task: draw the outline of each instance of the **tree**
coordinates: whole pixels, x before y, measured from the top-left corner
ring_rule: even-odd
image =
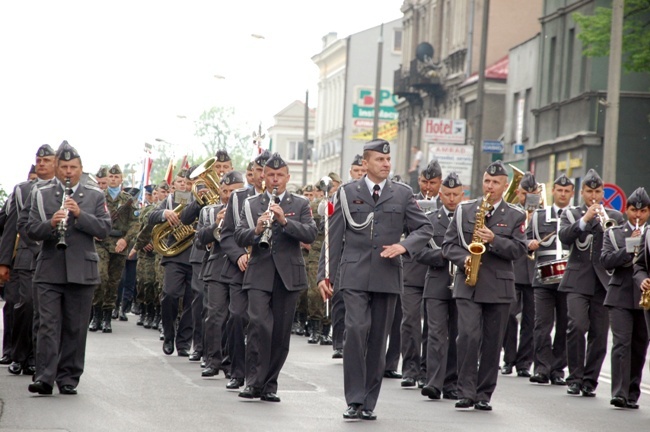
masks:
[[[205,151],[204,158],[198,158],[199,161],[214,156],[217,150],[222,149],[227,150],[233,162],[233,167],[239,170],[243,170],[248,162],[252,153],[251,135],[242,131],[253,129],[248,126],[237,122],[235,118],[235,110],[231,107],[213,107],[208,110],[203,112],[197,121],[195,121],[195,136],[201,139],[201,142]]]
[[[650,0],[626,0],[624,9],[623,48],[624,55],[623,64],[626,71],[631,72],[650,72]],[[573,18],[580,27],[581,31],[578,36],[583,44],[583,54],[588,57],[603,57],[609,55],[612,12],[612,8],[597,7],[591,16],[578,13],[571,14]]]
[[[4,188],[0,184],[0,208],[4,205],[8,197],[8,195]]]

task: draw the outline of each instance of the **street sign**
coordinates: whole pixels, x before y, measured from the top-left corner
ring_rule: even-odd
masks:
[[[486,153],[504,153],[504,145],[502,141],[496,140],[483,140],[482,143],[482,151]]]
[[[603,207],[613,209],[622,212],[624,212],[626,208],[626,197],[624,191],[620,187],[615,184],[605,183],[604,188]]]
[[[513,153],[516,154],[523,154],[524,152],[524,145],[521,143],[517,143],[513,145]]]
[[[440,144],[465,144],[466,119],[459,119],[425,118],[422,127],[422,137],[424,142]]]

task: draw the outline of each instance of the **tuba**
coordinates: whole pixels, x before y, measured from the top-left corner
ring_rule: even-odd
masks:
[[[511,164],[507,164],[513,171],[513,178],[509,185],[507,190],[504,192],[503,199],[507,202],[511,204],[516,204],[518,201],[517,190],[522,179],[525,174],[520,170]]]
[[[482,255],[486,252],[486,248],[483,242],[477,234],[478,229],[483,228],[485,224],[485,218],[487,213],[492,210],[493,206],[488,201],[491,193],[487,193],[484,198],[476,214],[476,218],[472,240],[468,247],[470,254],[469,262],[466,264],[465,269],[466,278],[465,283],[469,286],[476,286],[477,280]]]
[[[155,226],[152,231],[152,244],[155,251],[163,256],[168,257],[175,256],[181,253],[191,246],[196,232],[193,226],[181,224],[173,226],[167,221]],[[205,205],[214,204],[218,202],[221,193],[219,185],[220,181],[219,177],[212,168],[217,158],[213,157],[205,161],[196,168],[190,175],[190,179],[194,181],[192,192],[196,200]],[[182,203],[172,210],[179,216],[187,204]],[[209,190],[201,196],[199,195],[197,185],[202,185]]]
[[[650,310],[650,290],[644,290],[646,291],[642,291],[642,293],[639,305],[641,308],[647,311]]]

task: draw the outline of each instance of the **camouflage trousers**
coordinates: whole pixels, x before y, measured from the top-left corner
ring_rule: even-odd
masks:
[[[100,306],[102,310],[113,310],[116,303],[119,285],[126,260],[126,255],[122,255],[110,252],[105,248],[99,245],[96,247],[99,258],[98,267],[101,281],[94,293],[93,302],[93,306]]]
[[[308,289],[307,292],[307,301],[308,319],[315,320],[320,320],[325,325],[331,324],[331,315],[326,318],[326,311],[325,310],[326,304],[323,300],[317,285],[317,278],[318,262],[307,262]],[[330,303],[330,314],[331,312],[331,301]]]
[[[138,253],[137,274],[137,290],[138,294],[137,299],[139,303],[146,304],[152,304],[159,305],[160,301],[160,287],[156,273],[156,259],[155,255],[150,255],[146,253]]]

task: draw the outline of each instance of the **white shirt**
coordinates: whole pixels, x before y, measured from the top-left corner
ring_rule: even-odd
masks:
[[[367,176],[367,175],[363,177],[371,195],[371,197],[374,193],[374,189],[375,183],[370,180]],[[379,193],[380,196],[386,183],[386,179],[383,180],[383,181],[378,184],[380,188]]]

